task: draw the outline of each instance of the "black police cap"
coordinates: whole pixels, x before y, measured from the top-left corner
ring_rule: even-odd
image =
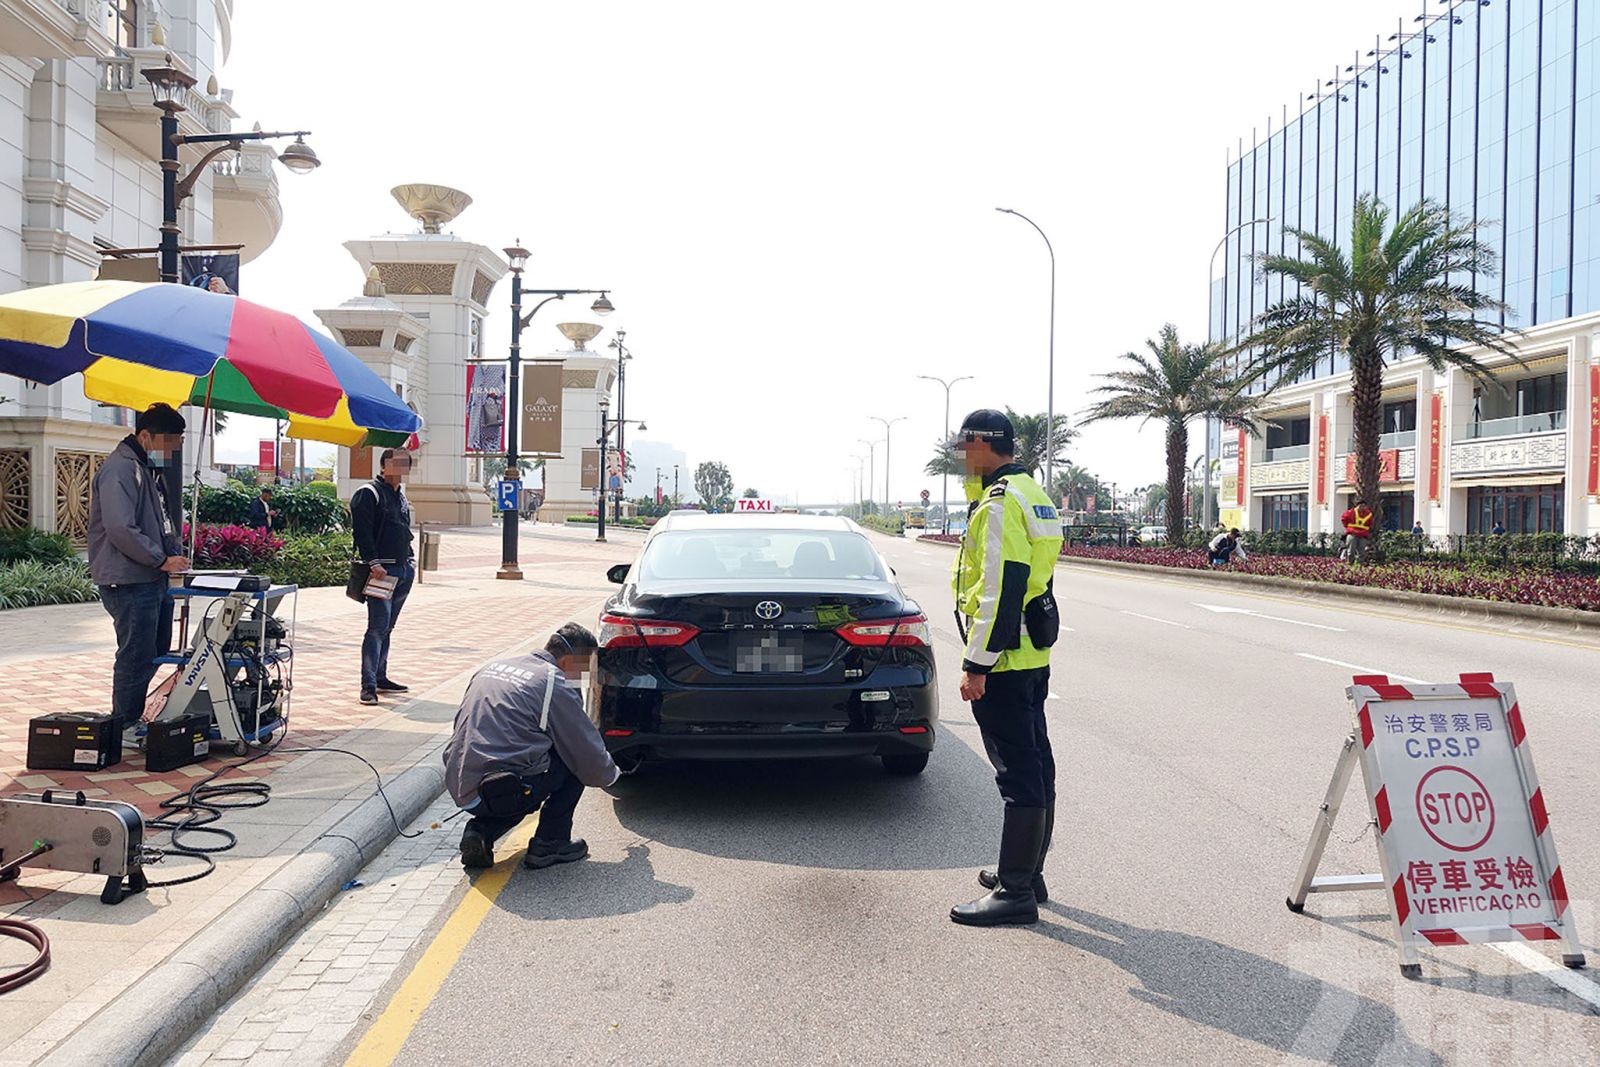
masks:
[[[1002,412],[992,409],[979,409],[969,414],[961,424],[960,435],[970,439],[984,439],[990,441],[994,446],[1008,449],[1014,444],[1014,428],[1009,418]]]

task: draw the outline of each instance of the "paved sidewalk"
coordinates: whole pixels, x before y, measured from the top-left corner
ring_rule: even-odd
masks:
[[[373,709],[356,702],[358,650],[366,615],[336,588],[305,591],[300,602],[294,694],[287,737],[280,751],[229,780],[265,779],[274,789],[266,807],[226,813],[219,825],[239,834],[239,847],[218,856],[218,870],[200,882],[149,891],[111,908],[98,903],[99,877],[27,870],[0,895],[0,910],[40,924],[52,941],[53,966],[42,978],[0,1000],[0,1031],[12,1039],[0,1052],[0,1063],[32,1063],[51,1049],[372,794],[373,774],[358,761],[338,754],[289,752],[322,744],[348,749],[368,758],[387,778],[437,754],[468,676],[482,661],[519,646],[536,647],[551,629],[572,618],[590,625],[609,586],[602,574],[611,563],[632,560],[641,537],[594,544],[592,533],[545,525],[526,529],[520,551],[526,578],[520,583],[496,581],[499,528],[445,530],[441,571],[428,573],[408,603],[395,637],[391,673],[413,687],[407,697]],[[161,802],[232,759],[220,758],[165,774],[147,774],[137,753],[100,775],[23,770],[25,722],[42,711],[96,708],[108,693],[112,645],[110,620],[97,604],[0,612],[0,788],[63,788],[135,803],[151,818]],[[153,882],[199,869],[191,860],[176,858],[147,868]],[[32,958],[20,942],[0,941],[0,971]],[[160,846],[168,835],[151,832],[145,844]]]
[[[277,953],[273,963],[186,1044],[173,1061],[179,1067],[247,1062],[258,1067],[295,1063],[311,1066],[337,1061],[333,1053],[381,1007],[379,996],[418,945],[440,909],[466,885],[457,850],[461,821],[444,822],[456,809],[444,796],[407,829],[418,837],[397,839],[361,874],[362,885],[349,888],[326,912]]]

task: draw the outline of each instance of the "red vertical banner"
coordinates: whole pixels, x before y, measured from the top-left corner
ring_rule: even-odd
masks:
[[[1314,481],[1316,505],[1327,505],[1327,472],[1329,468],[1328,457],[1329,433],[1329,416],[1323,412],[1318,419],[1317,444],[1315,460],[1311,475]]]
[[[1237,502],[1240,507],[1244,506],[1247,500],[1246,485],[1246,465],[1247,433],[1242,427],[1238,433],[1237,476]]]
[[[1600,495],[1600,364],[1595,364],[1590,366],[1590,431],[1588,493],[1592,496]]]
[[[1442,451],[1442,421],[1443,401],[1442,394],[1436,392],[1431,395],[1430,408],[1430,429],[1428,491],[1429,501],[1436,503],[1440,500]]]
[[[276,455],[275,442],[271,440],[259,440],[258,457],[258,470],[264,473],[272,473],[276,466]]]

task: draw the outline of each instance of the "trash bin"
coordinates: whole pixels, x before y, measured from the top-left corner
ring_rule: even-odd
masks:
[[[420,553],[420,568],[425,571],[433,571],[439,569],[439,557],[441,538],[441,533],[424,530],[421,534]]]

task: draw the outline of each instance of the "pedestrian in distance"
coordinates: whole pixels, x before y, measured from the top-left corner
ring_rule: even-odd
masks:
[[[1009,419],[1000,412],[981,408],[965,418],[954,449],[964,469],[968,516],[954,575],[957,626],[964,643],[960,695],[972,708],[1004,805],[998,867],[980,872],[979,883],[990,891],[985,897],[951,908],[951,920],[968,926],[1036,923],[1038,903],[1048,898],[1042,869],[1052,836],[1056,802],[1055,765],[1046,726],[1045,701],[1048,695],[1050,652],[1061,626],[1052,581],[1062,542],[1060,519],[1050,498],[1025,468],[1015,462],[1015,431]]]
[[[1367,559],[1375,517],[1374,513],[1364,499],[1357,499],[1352,508],[1346,510],[1341,517],[1345,532],[1344,556],[1352,563],[1362,563]]]
[[[251,528],[271,530],[276,523],[278,512],[272,506],[274,491],[269,487],[263,487],[260,491],[257,498],[251,502],[248,517],[248,524]]]
[[[1415,537],[1421,538],[1425,536],[1426,532],[1420,520],[1415,520],[1411,533]]]
[[[538,825],[530,841],[524,866],[537,869],[584,859],[589,854],[585,840],[572,838],[574,812],[586,786],[607,787],[621,774],[595,725],[584,710],[580,687],[593,665],[597,642],[590,630],[570,622],[551,635],[542,651],[492,661],[479,670],[469,683],[444,752],[446,784],[453,800],[472,816],[463,830],[460,846],[462,865],[469,869],[492,867],[494,843],[530,814],[539,811]]]
[[[1216,535],[1208,544],[1208,565],[1214,568],[1220,566],[1228,566],[1234,554],[1238,552],[1242,555],[1243,551],[1240,541],[1240,532],[1238,528],[1232,528]]]
[[[392,680],[387,673],[392,633],[412,588],[415,572],[413,554],[412,511],[401,484],[413,465],[410,452],[400,448],[388,448],[381,453],[379,475],[355,491],[350,502],[353,537],[357,558],[368,564],[373,579],[394,578],[394,586],[388,597],[370,594],[364,598],[369,620],[362,644],[360,671],[360,703],[376,705],[379,692],[404,693],[409,688]]]
[[[1505,536],[1507,532],[1505,527],[1499,519],[1496,519],[1493,524],[1491,534],[1495,536]]]
[[[169,577],[191,568],[166,501],[165,472],[171,470],[182,443],[187,423],[169,404],[155,404],[136,417],[134,430],[103,461],[93,480],[87,539],[88,565],[102,605],[112,619],[117,640],[111,706],[116,729],[123,730],[134,725],[143,712],[147,689],[156,671],[155,657],[170,648],[173,603],[168,595]]]

